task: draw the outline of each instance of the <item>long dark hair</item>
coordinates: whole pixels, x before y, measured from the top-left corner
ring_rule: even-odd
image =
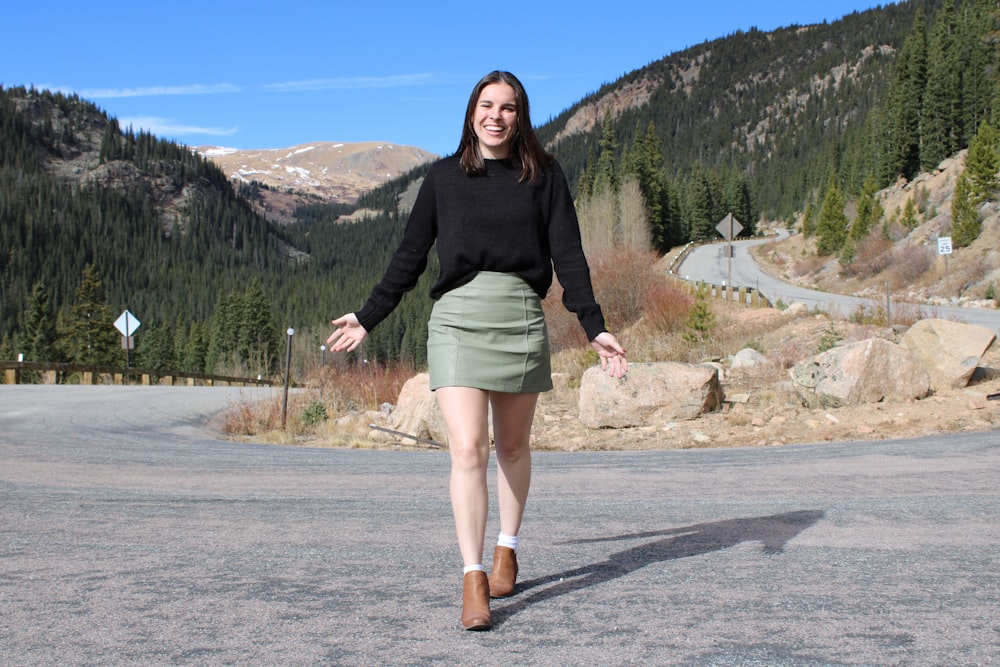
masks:
[[[517,128],[511,145],[511,155],[521,168],[521,181],[534,181],[540,174],[542,169],[553,162],[552,156],[546,152],[535,135],[530,119],[528,96],[521,82],[510,72],[496,70],[483,77],[474,87],[468,102],[463,129],[458,149],[456,153],[460,158],[461,168],[469,175],[483,175],[486,170],[486,165],[479,148],[478,141],[474,126],[474,115],[480,95],[485,87],[498,83],[503,83],[512,87],[515,93]]]

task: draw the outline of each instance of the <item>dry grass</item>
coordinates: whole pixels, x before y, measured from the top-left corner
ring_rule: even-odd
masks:
[[[260,403],[242,403],[228,412],[221,428],[230,435],[257,436],[280,432],[296,436],[313,434],[322,429],[322,422],[335,415],[378,410],[381,403],[395,403],[404,383],[416,373],[416,369],[406,364],[384,367],[373,364],[359,364],[354,366],[338,367],[330,366],[315,370],[307,376],[304,383],[307,390],[296,392],[289,397],[284,430],[282,424],[283,397]]]

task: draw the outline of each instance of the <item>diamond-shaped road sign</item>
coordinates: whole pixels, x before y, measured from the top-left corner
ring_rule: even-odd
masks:
[[[124,336],[131,336],[139,327],[141,323],[137,318],[126,309],[114,323],[115,328]]]
[[[726,241],[731,241],[735,239],[744,228],[740,222],[729,212],[716,227],[716,230],[724,237]]]

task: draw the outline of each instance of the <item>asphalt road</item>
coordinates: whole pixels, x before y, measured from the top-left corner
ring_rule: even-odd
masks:
[[[1000,434],[993,432],[900,441],[626,453],[538,453],[534,457],[536,474],[520,552],[521,580],[517,596],[494,604],[495,629],[484,634],[459,628],[460,571],[447,496],[448,453],[418,449],[383,451],[319,449],[226,442],[204,429],[209,417],[236,400],[260,397],[264,390],[171,387],[0,386],[0,664],[7,665],[806,665],[1000,665]]]
[[[733,258],[725,257],[726,243],[709,244],[693,247],[684,260],[677,268],[677,275],[688,280],[713,284],[732,284],[736,287],[748,287],[757,289],[774,303],[781,302],[788,304],[798,302],[806,304],[809,308],[847,316],[861,307],[886,309],[886,299],[869,299],[807,289],[784,282],[766,273],[756,261],[750,251],[753,246],[774,242],[775,238],[759,238],[733,242]],[[921,308],[925,317],[935,317],[984,326],[996,332],[1000,332],[1000,309],[982,309],[947,306],[926,306]],[[889,306],[890,315],[899,305],[890,299]],[[789,236],[786,230],[779,230],[779,241]]]

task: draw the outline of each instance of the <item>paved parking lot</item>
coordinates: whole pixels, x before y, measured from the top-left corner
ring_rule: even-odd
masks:
[[[988,665],[1000,663],[1000,473],[1000,434],[992,432],[904,441],[627,453],[536,453],[535,478],[522,540],[520,591],[515,597],[494,603],[495,629],[470,634],[459,627],[461,573],[447,497],[448,458],[446,452],[331,450],[228,442],[203,429],[215,412],[262,389],[135,387],[0,386],[0,665],[356,665],[387,664],[678,665]]]

